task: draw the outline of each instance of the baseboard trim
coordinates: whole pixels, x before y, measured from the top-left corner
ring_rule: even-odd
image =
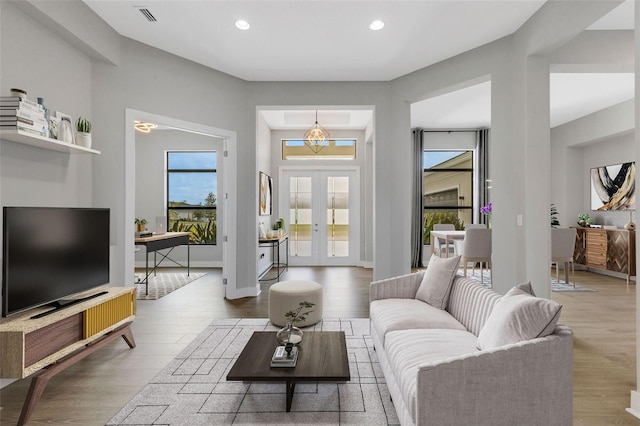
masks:
[[[190,261],[190,268],[223,268],[223,261]],[[145,261],[136,261],[133,266],[136,268],[145,269]],[[172,268],[180,268],[179,266],[168,263],[166,265],[162,264],[157,269]],[[152,269],[152,262],[149,263],[149,269]],[[186,262],[184,265],[184,269],[186,269]]]
[[[227,285],[226,292],[226,298],[231,300],[236,299],[247,297],[255,297],[259,295],[261,291],[259,283],[255,287],[251,287],[239,288],[233,289],[232,292],[229,292],[230,289]]]

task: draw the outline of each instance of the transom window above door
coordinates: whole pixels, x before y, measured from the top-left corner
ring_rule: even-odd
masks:
[[[313,146],[310,146],[309,143],[302,139],[282,139],[282,160],[306,160],[310,159],[323,160],[333,160],[337,159],[346,160],[356,160],[356,139],[330,139],[317,143]]]

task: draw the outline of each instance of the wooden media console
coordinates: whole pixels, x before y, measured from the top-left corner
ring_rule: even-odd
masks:
[[[0,346],[2,353],[0,360],[0,378],[9,379],[23,379],[43,369],[46,370],[33,378],[17,425],[26,424],[49,380],[55,375],[114,340],[122,337],[131,348],[136,346],[130,327],[135,315],[136,301],[134,288],[116,287],[103,287],[76,296],[80,297],[102,291],[107,292],[97,297],[70,306],[39,318],[32,318],[33,316],[51,309],[46,307],[36,308],[8,318],[0,318]]]

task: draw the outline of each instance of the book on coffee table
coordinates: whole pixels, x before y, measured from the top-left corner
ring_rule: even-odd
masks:
[[[298,348],[294,346],[291,350],[290,356],[289,357],[285,350],[285,346],[278,346],[274,352],[271,362],[271,367],[277,367],[275,368],[286,367],[295,367],[297,362],[298,354]]]

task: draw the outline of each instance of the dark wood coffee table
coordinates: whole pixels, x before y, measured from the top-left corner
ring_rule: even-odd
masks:
[[[330,331],[316,332],[305,331],[302,342],[299,346],[299,354],[296,367],[290,368],[274,368],[270,366],[272,356],[278,344],[276,337],[276,332],[254,332],[250,339],[226,377],[230,381],[249,381],[253,382],[262,381],[284,381],[286,385],[286,412],[290,411],[296,382],[339,381],[350,381],[350,374],[346,348],[345,334],[341,331],[337,332]]]

